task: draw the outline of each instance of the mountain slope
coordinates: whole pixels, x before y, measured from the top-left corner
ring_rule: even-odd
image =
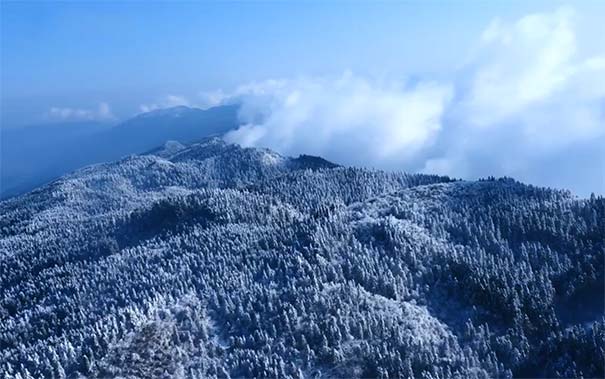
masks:
[[[144,155],[82,169],[25,195],[0,202],[0,371],[11,377],[192,377],[509,377],[595,377],[602,376],[605,324],[603,317],[603,279],[605,199],[576,200],[565,192],[532,187],[507,179],[473,182],[453,181],[445,177],[388,173],[341,167],[316,157],[286,158],[268,150],[244,149],[213,138],[192,145],[169,143]],[[578,305],[583,311],[571,319],[565,311]]]

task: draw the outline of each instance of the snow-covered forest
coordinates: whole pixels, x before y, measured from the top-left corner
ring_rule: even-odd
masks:
[[[605,226],[605,198],[596,196],[579,200],[568,192],[534,187],[501,177],[471,182],[430,175],[412,175],[343,167],[313,156],[286,158],[267,150],[242,148],[214,139],[186,146],[174,142],[148,154],[85,168],[27,194],[0,203],[0,375],[10,379],[55,378],[423,378],[603,377],[605,348],[604,288]]]

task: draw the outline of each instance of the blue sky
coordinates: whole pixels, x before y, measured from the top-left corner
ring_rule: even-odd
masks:
[[[241,144],[270,147],[287,154],[316,153],[346,163],[384,168],[443,173],[470,178],[485,175],[511,175],[533,183],[571,188],[584,195],[590,188],[603,193],[603,155],[596,142],[603,142],[603,116],[602,67],[605,2],[510,1],[500,2],[475,1],[403,2],[168,2],[2,2],[1,106],[2,128],[81,118],[115,122],[145,110],[182,104],[202,107],[236,99],[246,104],[241,122],[250,124],[228,137]],[[272,115],[261,125],[250,125],[254,112]],[[553,166],[569,168],[554,181]]]
[[[23,113],[23,103],[27,102],[42,111],[45,106],[91,106],[102,101],[109,102],[126,115],[134,103],[149,101],[169,93],[193,94],[198,91],[233,87],[249,81],[304,75],[328,75],[350,70],[358,74],[400,76],[450,74],[453,66],[461,64],[484,27],[495,17],[515,18],[527,13],[555,8],[552,2],[458,2],[353,3],[291,2],[240,3],[230,2],[146,3],[140,2],[4,2],[2,8],[2,97],[7,112],[16,116],[6,122],[27,122],[32,109]],[[587,18],[595,14],[596,2],[581,5]]]

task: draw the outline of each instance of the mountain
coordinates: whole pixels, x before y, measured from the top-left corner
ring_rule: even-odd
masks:
[[[0,202],[0,373],[9,378],[204,378],[209,377],[358,378],[604,377],[605,330],[604,305],[605,198],[575,199],[568,192],[534,187],[506,178],[470,182],[435,176],[385,172],[343,167],[317,157],[287,158],[269,150],[240,148],[212,137],[196,144],[169,142],[162,147],[110,163],[86,167],[21,196]]]
[[[159,145],[168,140],[191,142],[213,135],[222,134],[238,126],[237,115],[238,105],[225,105],[204,110],[182,106],[144,113],[115,126],[104,123],[87,122],[77,123],[63,123],[26,127],[2,129],[2,139],[0,181],[0,197],[5,198],[23,193],[69,172],[87,165],[115,160],[127,155],[142,153]]]
[[[72,151],[84,141],[88,141],[97,135],[105,133],[113,125],[97,122],[63,122],[14,128],[0,128],[0,199],[26,192],[34,188],[66,173],[80,167],[78,161],[71,158],[67,151]]]

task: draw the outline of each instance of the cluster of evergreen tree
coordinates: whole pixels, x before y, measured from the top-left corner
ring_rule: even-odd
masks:
[[[390,173],[340,167],[316,157],[285,158],[266,150],[244,149],[212,139],[205,142],[83,169],[26,195],[0,203],[0,374],[7,378],[186,378],[273,377],[284,378],[345,377],[380,378],[603,377],[605,348],[604,288],[605,230],[605,198],[576,199],[566,192],[528,186],[507,178],[465,182],[437,176]]]

